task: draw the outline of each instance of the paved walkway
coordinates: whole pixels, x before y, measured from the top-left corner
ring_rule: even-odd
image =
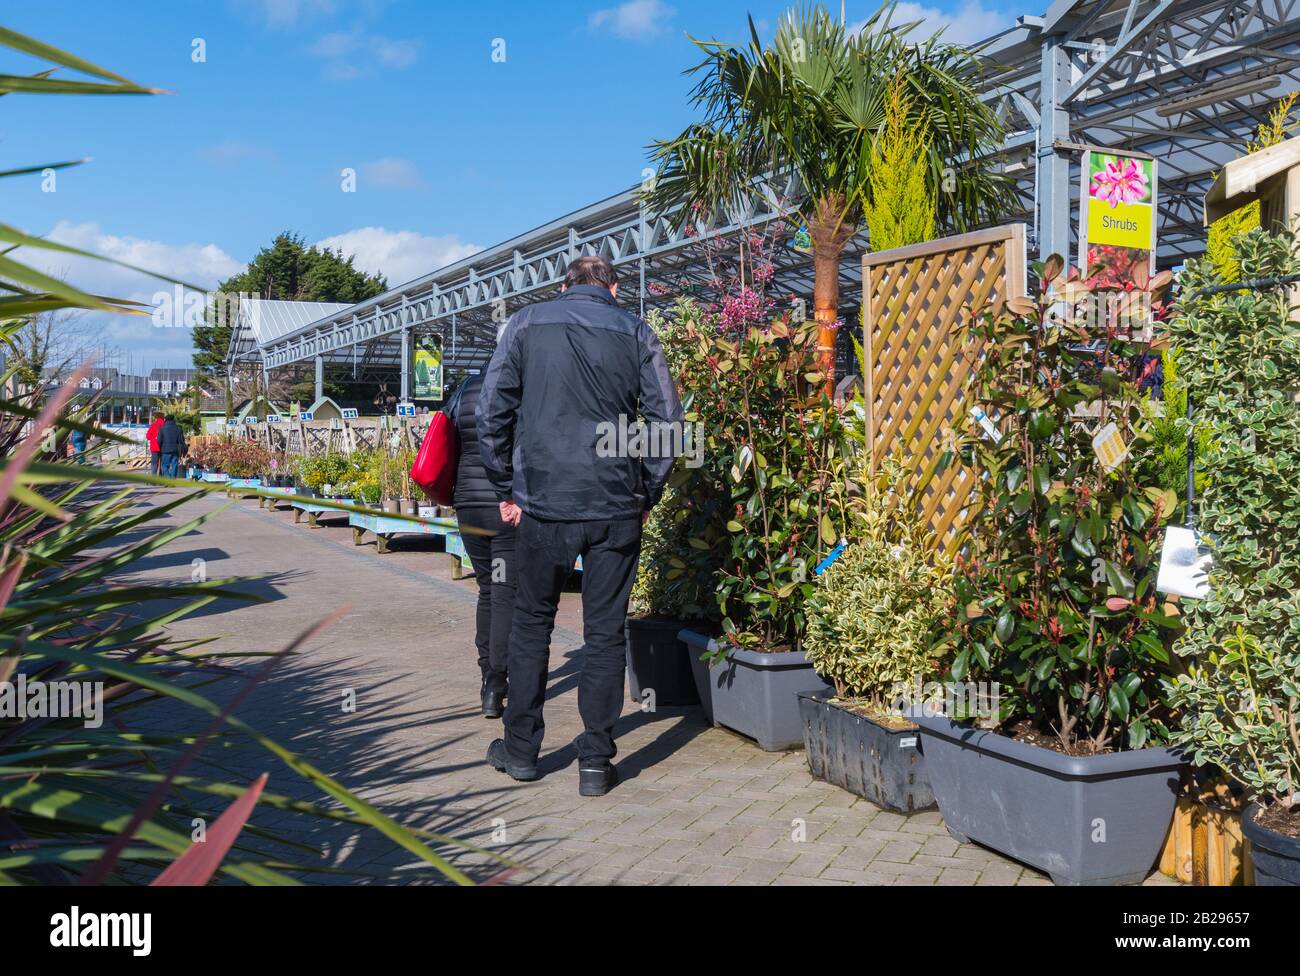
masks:
[[[264,577],[243,587],[267,600],[254,606],[224,602],[172,626],[178,637],[219,636],[229,650],[279,649],[310,623],[345,604],[352,610],[257,690],[239,714],[405,823],[445,831],[511,857],[525,868],[513,880],[534,883],[1044,885],[1046,877],[976,846],[954,843],[934,812],[902,817],[808,776],[802,752],[766,753],[736,734],[706,726],[699,710],[666,708],[645,715],[629,700],[618,728],[622,783],[603,799],[579,798],[573,738],[577,733],[575,649],[581,645],[578,594],[567,594],[554,640],[541,781],[517,785],[482,762],[486,746],[500,728],[477,713],[478,680],[473,648],[473,582],[451,580],[448,558],[417,539],[380,557],[372,543],[354,548],[348,528],[296,526],[287,510],[268,513],[248,498],[149,558],[131,575],[161,583],[189,581],[194,558],[205,559],[208,577]],[[275,812],[256,821],[326,851],[326,862],[358,870],[408,872],[411,855],[346,828],[320,828]],[[270,769],[269,789],[304,793],[276,761],[259,755],[218,757],[225,767],[249,775]],[[225,501],[212,496],[182,507],[181,516],[214,509]],[[356,709],[345,710],[348,695],[355,694]]]

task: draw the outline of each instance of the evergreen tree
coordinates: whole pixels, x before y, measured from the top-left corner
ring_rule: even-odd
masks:
[[[285,231],[275,237],[270,246],[262,249],[244,270],[219,283],[217,291],[226,296],[241,293],[264,299],[356,303],[388,290],[385,276],[372,276],[354,267],[352,257],[337,251],[306,246],[301,237]],[[232,331],[234,310],[210,305],[206,311],[204,324],[194,329],[194,365],[208,376],[221,373]]]

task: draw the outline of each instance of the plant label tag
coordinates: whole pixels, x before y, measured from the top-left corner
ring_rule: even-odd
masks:
[[[1124,442],[1115,423],[1110,421],[1092,438],[1092,446],[1102,466],[1104,472],[1108,474],[1120,465],[1128,454],[1129,447]]]
[[[982,428],[986,436],[996,444],[1000,443],[1002,435],[994,423],[985,413],[980,407],[976,406],[971,408],[971,416]]]
[[[1213,562],[1209,547],[1202,543],[1194,530],[1177,526],[1170,526],[1165,531],[1156,586],[1158,592],[1194,599],[1200,599],[1208,596],[1210,591],[1208,574]]]
[[[899,738],[899,749],[915,748],[917,743],[917,736],[909,736]]]

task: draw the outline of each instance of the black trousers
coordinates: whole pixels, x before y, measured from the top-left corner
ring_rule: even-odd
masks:
[[[517,762],[536,763],[545,731],[543,711],[548,675],[550,641],[561,591],[579,556],[583,557],[582,598],[585,646],[581,650],[578,705],[585,731],[575,740],[580,761],[585,767],[607,765],[617,753],[612,733],[623,706],[625,669],[625,620],[629,596],[637,570],[641,532],[641,518],[571,522],[545,521],[523,514],[518,537],[518,584],[509,653],[509,692],[504,718],[506,748]]]
[[[503,521],[496,507],[468,507],[457,510],[458,522],[464,526],[486,530],[490,535],[464,532],[461,537],[472,564],[478,588],[475,640],[484,691],[503,692],[507,690],[507,658],[513,611],[516,599],[516,528]]]

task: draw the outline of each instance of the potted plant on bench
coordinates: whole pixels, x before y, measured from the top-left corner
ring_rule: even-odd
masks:
[[[1186,297],[1172,326],[1180,363],[1194,402],[1196,427],[1208,434],[1195,466],[1205,483],[1198,496],[1198,527],[1213,556],[1208,597],[1186,601],[1187,628],[1174,648],[1188,663],[1190,673],[1177,679],[1173,699],[1182,714],[1173,740],[1184,745],[1198,765],[1219,766],[1241,785],[1252,802],[1242,816],[1242,829],[1249,840],[1257,885],[1300,885],[1300,490],[1295,469],[1300,460],[1300,416],[1295,399],[1300,388],[1300,323],[1293,316],[1287,286],[1204,294],[1204,289],[1224,283],[1211,263],[1190,262],[1180,281]],[[1257,229],[1235,242],[1242,279],[1280,278],[1300,272],[1295,234],[1269,234]]]
[[[934,805],[934,799],[918,747],[918,727],[904,716],[903,704],[920,699],[939,666],[932,649],[935,628],[946,610],[951,561],[938,545],[911,492],[899,491],[907,482],[900,462],[889,461],[878,479],[870,479],[850,525],[850,540],[840,556],[816,578],[804,646],[814,669],[833,683],[834,692],[803,692],[799,696],[810,773],[882,806],[908,813]]]
[[[1171,821],[1183,760],[1166,745],[1170,715],[1164,696],[1171,674],[1168,636],[1178,625],[1175,608],[1155,591],[1162,526],[1176,508],[1171,491],[1137,483],[1132,454],[1143,449],[1145,434],[1138,379],[1152,344],[1140,341],[1152,324],[1138,309],[1167,286],[1169,274],[1160,275],[1148,293],[1141,275],[1121,307],[1135,318],[1122,328],[1111,318],[1084,322],[1071,313],[1104,308],[1078,280],[1057,280],[1064,264],[1056,257],[1034,269],[1046,284],[1037,299],[1015,299],[972,315],[964,348],[971,370],[965,392],[966,407],[984,412],[958,441],[959,456],[975,476],[967,548],[956,560],[948,634],[951,708],[919,715],[927,772],[946,825],[956,839],[977,841],[1047,872],[1057,883],[1120,883],[1140,881],[1151,871]],[[1114,453],[1095,450],[1093,440],[1112,426],[1121,443]],[[984,727],[969,725],[971,700],[986,702]]]

